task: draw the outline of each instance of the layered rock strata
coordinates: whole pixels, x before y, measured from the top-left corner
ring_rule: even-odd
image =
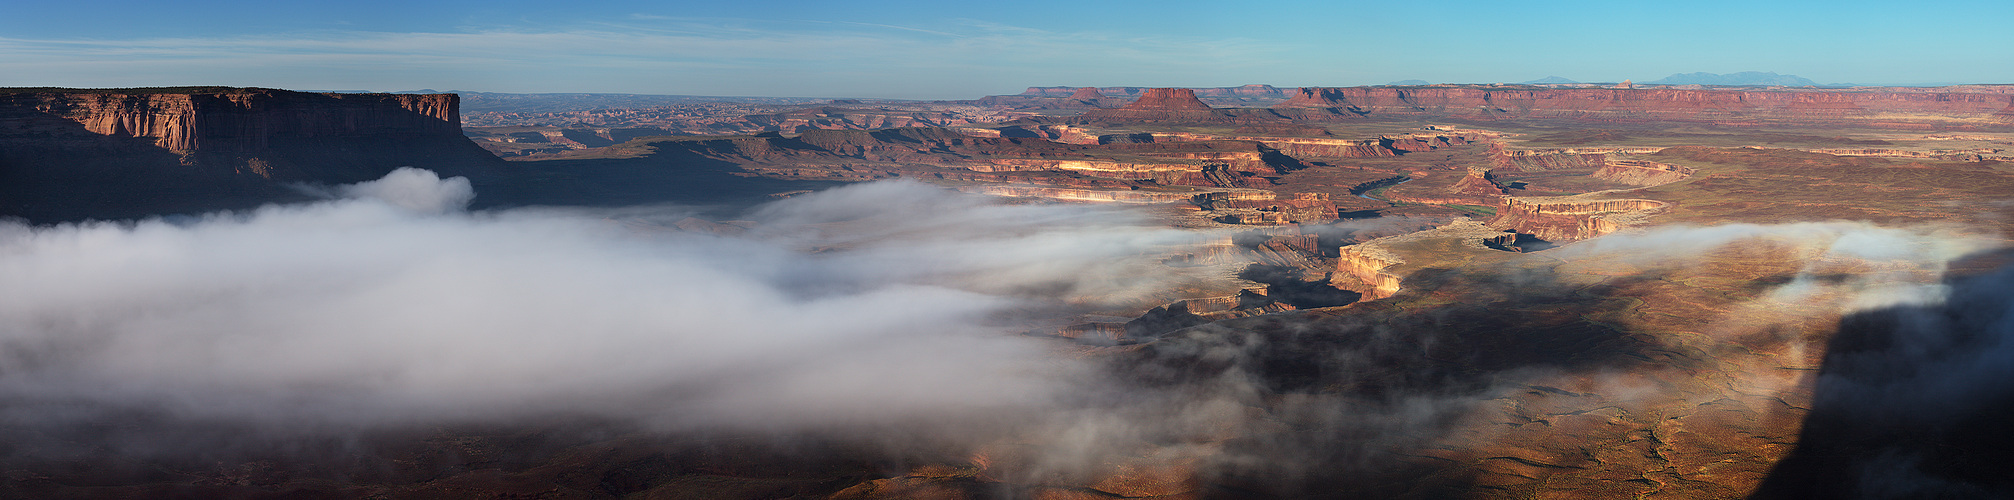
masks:
[[[1287,199],[1277,199],[1273,192],[1256,190],[1202,193],[1193,197],[1191,201],[1206,211],[1218,214],[1219,221],[1236,224],[1279,225],[1298,223],[1321,223],[1336,220],[1338,211],[1336,205],[1323,193],[1294,193]]]
[[[1462,216],[1432,229],[1376,239],[1339,248],[1335,274],[1354,278],[1353,282],[1331,281],[1334,286],[1362,293],[1364,301],[1390,297],[1398,293],[1407,271],[1399,268],[1408,262],[1389,248],[1430,240],[1457,240],[1464,245],[1483,249],[1485,240],[1499,236],[1503,232]]]
[[[1449,87],[1396,87],[1300,88],[1291,99],[1274,106],[1295,116],[1421,116],[1475,119],[1558,119],[1606,122],[1681,122],[1745,125],[1780,122],[1819,123],[1853,123],[1900,128],[2004,129],[2014,126],[2014,96],[1950,88],[1946,91],[1904,92],[1889,90],[1811,90],[1795,89],[1745,90],[1695,89],[1511,88]]]
[[[1127,123],[1216,123],[1239,124],[1283,124],[1287,123],[1278,115],[1266,110],[1226,110],[1213,108],[1199,100],[1192,89],[1172,88],[1154,88],[1143,92],[1138,99],[1119,109],[1098,109],[1088,111],[1071,121],[1075,123],[1098,124]]]
[[[1487,224],[1493,228],[1527,234],[1549,241],[1578,241],[1599,236],[1644,223],[1648,217],[1667,208],[1669,204],[1661,201],[1640,199],[1592,199],[1577,196],[1573,197],[1505,197],[1496,214]]]
[[[13,215],[39,221],[135,217],[154,214],[250,207],[260,203],[301,197],[284,183],[351,183],[374,179],[401,166],[425,166],[446,175],[481,177],[501,163],[461,134],[457,96],[450,94],[319,94],[270,89],[201,87],[149,89],[0,89],[0,216]]]
[[[976,182],[1003,182],[1064,187],[1133,188],[1157,186],[1192,186],[1208,188],[1245,188],[1271,185],[1269,178],[1308,166],[1253,141],[1195,141],[1172,143],[1065,144],[1032,137],[977,137],[944,129],[891,129],[872,131],[815,130],[794,138],[771,134],[728,138],[663,140],[647,143],[661,154],[690,155],[735,163],[752,173],[779,178],[833,180],[865,180],[894,177],[906,177]]]
[[[1607,161],[1592,175],[1597,178],[1635,186],[1656,186],[1685,179],[1696,173],[1692,168],[1669,164],[1644,160],[1622,159],[1612,159]]]
[[[1450,191],[1457,195],[1491,197],[1501,196],[1508,193],[1503,187],[1495,182],[1495,178],[1488,169],[1471,168],[1464,177],[1453,186]]]

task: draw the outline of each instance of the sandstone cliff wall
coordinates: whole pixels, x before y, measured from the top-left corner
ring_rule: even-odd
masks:
[[[1641,224],[1650,216],[1668,207],[1668,203],[1653,200],[1631,199],[1592,200],[1568,197],[1505,197],[1499,206],[1497,213],[1487,224],[1491,228],[1529,234],[1545,240],[1558,242],[1582,240],[1607,234],[1632,226]]]
[[[1397,293],[1400,289],[1401,277],[1383,272],[1385,268],[1401,263],[1398,259],[1375,251],[1368,251],[1352,246],[1340,248],[1336,273],[1352,276],[1370,286],[1368,290],[1356,290],[1363,294],[1363,300],[1374,300],[1389,297]]]
[[[458,97],[451,94],[323,94],[252,88],[84,89],[0,89],[0,216],[11,215],[42,221],[132,217],[249,207],[268,202],[300,199],[303,195],[284,186],[288,183],[340,184],[375,179],[401,166],[423,166],[447,176],[462,175],[482,183],[502,162],[461,134]]]
[[[1646,154],[1658,152],[1664,148],[1603,147],[1587,148],[1511,149],[1501,142],[1491,142],[1490,147],[1491,164],[1498,169],[1513,171],[1577,170],[1597,170],[1607,165],[1611,156],[1615,154]]]
[[[452,94],[316,94],[264,89],[245,89],[241,92],[172,94],[120,93],[0,93],[0,137],[75,136],[82,134],[153,139],[161,147],[177,153],[207,150],[254,150],[269,147],[275,138],[353,137],[367,135],[429,135],[460,136],[459,98]],[[66,126],[65,122],[75,123],[82,128]]]
[[[2014,126],[2014,96],[2000,93],[1967,92],[1956,89],[1946,92],[1907,92],[1864,90],[1771,90],[1566,88],[1562,89],[1451,87],[1350,87],[1346,88],[1301,88],[1289,99],[1274,106],[1281,109],[1320,110],[1339,115],[1449,116],[1476,119],[1507,118],[1548,118],[1605,121],[1679,121],[1739,124],[1779,120],[1897,123],[1950,122],[1967,126]]]

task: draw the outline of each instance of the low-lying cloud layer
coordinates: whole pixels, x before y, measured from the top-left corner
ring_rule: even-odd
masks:
[[[678,209],[462,211],[475,194],[464,181],[408,168],[376,181],[326,190],[341,199],[187,220],[36,227],[0,224],[0,435],[87,434],[141,420],[315,433],[468,423],[615,422],[664,431],[829,431],[894,447],[955,435],[951,449],[1005,484],[1087,483],[1114,471],[1155,471],[1154,491],[1179,491],[1191,479],[1284,495],[1401,485],[1438,472],[1394,466],[1393,451],[1427,445],[1457,452],[1571,437],[1492,424],[1492,407],[1541,387],[1604,407],[1684,409],[1712,399],[1786,396],[1809,387],[1802,325],[1869,309],[1975,307],[1978,289],[1938,285],[1944,262],[1997,243],[1951,232],[1846,222],[1665,228],[1613,235],[1522,257],[1502,270],[1469,269],[1409,283],[1453,300],[1250,318],[1175,332],[1158,342],[1080,357],[1060,350],[1069,344],[1013,335],[1028,318],[1138,301],[1181,278],[1155,252],[1199,240],[1197,233],[1163,229],[1123,209],[1076,205],[1011,205],[912,183],[859,184],[780,201],[750,213],[748,224],[685,224]],[[1925,397],[2006,400],[2004,384],[1968,385],[2006,372],[2004,314],[1981,318],[1980,356],[1929,358],[1963,369],[1867,383],[1820,378],[1821,402],[1852,410],[1866,393],[1919,405]],[[1759,269],[1774,273],[1750,288],[1693,298],[1708,306],[1686,334],[1667,339],[1618,312],[1632,280],[1738,281]],[[1764,349],[1687,365],[1656,352],[1705,338],[1738,340]],[[98,436],[99,443],[172,453],[212,443],[150,444],[138,433]],[[34,460],[62,453],[0,440],[0,457]]]
[[[531,209],[490,213],[460,212],[473,195],[464,178],[441,180],[423,170],[403,169],[382,179],[336,189],[345,199],[176,222],[98,223],[46,227],[0,224],[0,402],[0,417],[13,424],[85,416],[76,408],[160,412],[176,418],[302,428],[475,421],[566,415],[631,419],[652,426],[812,427],[1014,411],[1040,406],[1075,384],[1081,366],[1046,355],[1044,345],[993,326],[1021,307],[1058,307],[1056,297],[1112,296],[1152,286],[1154,275],[1119,275],[1149,247],[1182,241],[1183,233],[1146,228],[1126,213],[1086,207],[1010,206],[907,182],[859,185],[779,202],[756,213],[756,229],[738,237],[688,232],[585,212]]]

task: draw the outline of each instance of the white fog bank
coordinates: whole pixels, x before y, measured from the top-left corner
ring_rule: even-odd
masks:
[[[1119,294],[1151,287],[1150,276],[1123,274],[1144,250],[1188,236],[1148,226],[1125,212],[1082,206],[1007,206],[910,182],[856,185],[787,200],[759,211],[757,229],[739,237],[651,229],[580,212],[535,209],[473,214],[460,211],[474,195],[462,177],[443,180],[424,170],[403,169],[382,179],[338,188],[344,199],[172,223],[159,220],[36,227],[0,222],[0,400],[13,402],[0,418],[16,421],[63,417],[47,408],[83,404],[135,409],[191,418],[260,423],[368,425],[586,414],[668,425],[817,426],[1035,408],[1082,383],[1081,365],[1046,354],[1044,344],[987,325],[989,317],[1043,301],[1032,289],[1072,294]]]

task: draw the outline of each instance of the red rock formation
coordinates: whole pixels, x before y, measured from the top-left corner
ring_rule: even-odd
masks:
[[[792,139],[773,134],[725,138],[669,139],[651,144],[660,154],[689,155],[732,163],[759,175],[786,179],[867,180],[893,177],[919,177],[965,181],[1031,183],[1068,187],[1129,188],[1176,185],[1211,187],[1259,187],[1272,185],[1269,178],[1307,166],[1253,141],[1191,141],[1127,144],[1064,144],[1031,137],[978,137],[947,129],[891,129],[870,131],[814,130]]]
[[[1492,164],[1495,168],[1512,171],[1581,170],[1597,169],[1606,164],[1607,155],[1602,153],[1589,153],[1567,152],[1563,150],[1512,150],[1507,148],[1500,142],[1493,142],[1490,151]]]
[[[1389,297],[1395,294],[1401,288],[1401,277],[1381,271],[1400,262],[1378,253],[1364,251],[1353,246],[1345,246],[1340,249],[1336,273],[1354,277],[1368,287],[1360,290],[1353,290],[1363,293],[1363,300],[1375,300]]]
[[[1400,152],[1389,147],[1379,139],[1364,140],[1293,141],[1276,140],[1266,142],[1269,146],[1277,149],[1285,154],[1299,158],[1349,158],[1392,157],[1399,156]]]
[[[1098,101],[1106,97],[1093,87],[1084,87],[1078,89],[1069,96],[1068,99],[1084,101]]]
[[[401,166],[423,166],[447,175],[486,176],[500,161],[461,134],[457,95],[323,94],[252,88],[195,87],[148,89],[0,89],[0,214],[50,221],[92,217],[112,218],[245,207],[302,196],[282,186],[288,182],[350,183],[373,179]]]
[[[1325,193],[1296,193],[1289,199],[1276,199],[1276,194],[1270,191],[1248,190],[1205,193],[1193,197],[1191,202],[1206,210],[1227,212],[1223,217],[1228,223],[1273,225],[1295,223],[1322,223],[1336,220],[1338,209]]]
[[[1615,159],[1608,162],[1592,175],[1597,178],[1637,186],[1654,186],[1678,181],[1689,177],[1694,173],[1694,169],[1677,165],[1641,160],[1633,160]]]
[[[1188,111],[1207,111],[1213,109],[1198,99],[1192,89],[1163,88],[1148,89],[1141,97],[1123,108],[1129,110]]]
[[[1947,124],[1952,126],[2002,128],[2014,126],[2014,121],[2001,114],[2014,107],[2014,96],[1955,88],[1945,92],[1878,90],[1732,90],[1694,89],[1514,88],[1442,87],[1428,88],[1352,87],[1348,88],[1303,88],[1275,108],[1319,111],[1337,115],[1437,116],[1475,118],[1570,119],[1604,121],[1675,121],[1732,124],[1750,124],[1770,121]],[[1965,123],[1961,119],[1994,118],[1984,123]],[[1897,114],[1916,114],[1920,116],[1893,116]]]
[[[266,147],[272,139],[282,137],[305,138],[368,135],[460,135],[458,96],[451,94],[313,94],[271,89],[246,88],[194,93],[148,93],[142,90],[117,90],[17,93],[0,95],[0,137],[47,134],[75,135],[79,132],[115,137],[151,138],[161,147],[180,154],[197,150],[254,150]],[[80,131],[46,119],[55,118],[83,125]]]
[[[1603,235],[1640,223],[1649,215],[1665,208],[1669,205],[1660,201],[1637,199],[1603,200],[1587,200],[1564,198],[1505,197],[1499,206],[1496,215],[1487,223],[1488,227],[1532,235],[1545,240],[1559,242],[1580,240]]]
[[[1313,233],[1293,235],[1273,236],[1262,242],[1253,249],[1259,264],[1315,270],[1319,270],[1322,251],[1319,245],[1319,237]]]
[[[1141,94],[1140,98],[1120,109],[1103,109],[1087,111],[1072,123],[1204,123],[1267,124],[1282,125],[1287,123],[1279,114],[1264,110],[1222,110],[1213,108],[1198,99],[1193,89],[1156,88],[1147,90]]]
[[[1422,152],[1433,151],[1445,147],[1465,145],[1469,143],[1463,136],[1425,135],[1408,135],[1397,137],[1380,137],[1379,142],[1385,147],[1396,151],[1411,152]]]
[[[1450,192],[1460,195],[1482,196],[1489,197],[1505,195],[1507,191],[1500,185],[1495,182],[1489,170],[1471,168],[1466,175],[1451,188]]]

